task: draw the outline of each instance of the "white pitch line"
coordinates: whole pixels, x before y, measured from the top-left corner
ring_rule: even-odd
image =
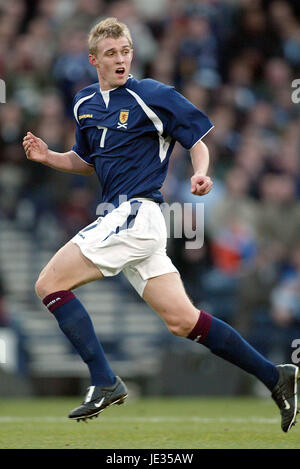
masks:
[[[194,417],[105,417],[99,416],[99,422],[111,422],[154,423],[182,423],[186,422],[203,423],[217,423],[258,424],[277,424],[281,420],[278,418],[263,418],[259,417],[241,418],[228,418],[224,417],[216,418]],[[0,416],[0,423],[35,423],[33,422],[42,423],[66,423],[71,421],[66,417],[52,416],[34,417]]]

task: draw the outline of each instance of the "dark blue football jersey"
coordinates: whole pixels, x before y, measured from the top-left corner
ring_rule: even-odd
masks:
[[[76,121],[76,143],[71,149],[88,164],[94,166],[102,188],[102,201],[118,206],[120,196],[126,196],[127,200],[134,197],[147,197],[159,202],[164,202],[160,189],[166,176],[170,155],[177,140],[184,148],[191,149],[213,126],[209,118],[173,88],[151,79],[136,80],[130,76],[124,85],[108,91],[101,91],[98,82],[83,89],[74,98],[74,114]]]

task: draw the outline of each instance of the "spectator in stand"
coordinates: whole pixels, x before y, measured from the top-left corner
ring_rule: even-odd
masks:
[[[269,314],[271,306],[270,295],[272,290],[277,284],[280,275],[281,265],[285,258],[285,249],[283,245],[275,242],[269,242],[265,244],[263,242],[258,246],[257,253],[253,261],[244,271],[237,290],[237,301],[234,319],[234,323],[238,330],[243,331],[250,343],[266,356],[270,356],[272,349],[273,341],[272,334],[274,328]]]
[[[66,28],[69,30],[77,30],[84,31],[88,30],[91,26],[99,21],[99,18],[103,16],[106,10],[105,4],[105,0],[77,0],[75,7],[69,16],[65,20],[62,25],[62,30]],[[71,4],[74,4],[73,0]]]
[[[187,16],[186,33],[179,43],[178,55],[177,60],[178,79],[177,81],[179,86],[183,86],[187,81],[198,77],[198,79],[207,82],[206,76],[208,76],[210,81],[216,84],[219,83],[219,76],[218,72],[219,64],[219,56],[218,45],[215,37],[212,32],[209,20],[201,14]]]
[[[133,42],[135,46],[135,51],[132,66],[132,73],[136,79],[140,79],[144,77],[146,67],[153,58],[157,56],[157,44],[148,25],[143,21],[135,4],[132,0],[118,0],[109,5],[108,16],[117,17],[122,22],[127,24],[132,34]]]
[[[250,181],[246,172],[241,168],[235,166],[227,172],[225,179],[225,193],[221,200],[216,205],[207,219],[207,230],[211,238],[213,238],[219,234],[224,228],[230,229],[232,225],[232,220],[239,220],[252,233],[255,226],[258,212],[258,205],[248,194]]]
[[[283,352],[283,358],[290,358],[292,353],[292,343],[294,338],[300,338],[300,246],[299,244],[291,251],[290,260],[290,269],[281,279],[271,292],[271,317],[279,331],[277,333],[281,340],[279,347]]]
[[[273,25],[277,30],[282,43],[282,47],[283,55],[290,64],[297,66],[300,61],[300,36],[299,23],[293,13],[291,5],[287,2],[279,0],[271,3],[270,8],[270,18]]]
[[[73,106],[72,105],[74,97],[78,90],[96,81],[97,79],[94,68],[89,64],[86,48],[86,33],[80,30],[74,30],[72,24],[72,29],[67,29],[63,30],[60,37],[59,52],[53,68],[53,74],[57,82],[58,87],[64,99],[65,111],[69,119],[71,119]]]
[[[290,248],[295,247],[299,241],[300,223],[300,202],[296,200],[296,187],[294,179],[288,175],[282,174],[277,174],[267,173],[262,179],[260,185],[260,192],[261,200],[257,222],[257,227],[258,239],[266,243],[276,241],[285,246],[287,253]]]
[[[272,317],[275,323],[282,327],[286,327],[296,323],[300,326],[300,244],[291,251],[290,260],[290,269],[281,279],[273,290],[271,295],[272,305]]]
[[[75,187],[71,188],[67,200],[64,200],[61,206],[60,211],[60,215],[61,221],[64,225],[65,230],[66,234],[66,240],[75,235],[82,227],[87,225],[90,221],[94,214],[89,208],[92,206],[93,196],[93,192],[89,188],[82,186]]]

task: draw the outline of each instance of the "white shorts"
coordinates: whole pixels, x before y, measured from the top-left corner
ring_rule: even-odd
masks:
[[[104,276],[113,276],[122,271],[126,277],[140,295],[142,295],[148,279],[153,277],[172,272],[178,272],[176,268],[166,253],[167,232],[164,218],[158,204],[148,199],[138,198],[124,202],[105,216],[99,218],[79,232],[71,241],[79,246],[83,254],[97,266]]]

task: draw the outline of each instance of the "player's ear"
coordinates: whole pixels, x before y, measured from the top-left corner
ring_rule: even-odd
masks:
[[[89,54],[88,57],[89,61],[91,65],[96,66],[98,65],[98,62],[96,58],[93,54]]]

